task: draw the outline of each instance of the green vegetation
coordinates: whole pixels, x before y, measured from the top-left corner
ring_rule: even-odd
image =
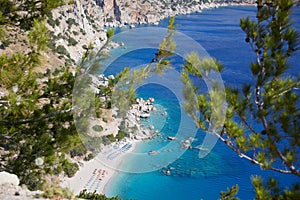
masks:
[[[285,174],[290,174],[300,177],[299,150],[300,146],[299,139],[300,128],[299,93],[294,89],[300,86],[300,77],[287,76],[288,60],[299,47],[299,34],[292,26],[290,15],[293,4],[291,0],[284,1],[276,0],[272,1],[264,0],[258,0],[257,20],[241,19],[240,25],[246,36],[245,41],[251,46],[257,61],[250,64],[254,83],[244,84],[242,88],[230,87],[226,88],[226,100],[229,106],[226,114],[225,123],[215,135],[242,158],[248,160],[252,163],[258,165],[264,170],[271,170]],[[218,118],[211,122],[211,116],[219,112],[213,105],[222,103],[221,99],[225,97],[218,93],[218,85],[214,86],[208,94],[200,94],[195,98],[187,92],[191,91],[197,94],[197,90],[190,79],[191,75],[202,79],[204,73],[223,70],[215,61],[200,60],[197,54],[190,54],[185,65],[185,69],[181,76],[185,86],[185,97],[187,101],[185,108],[186,112],[194,119],[197,126],[205,130],[209,129],[210,123],[221,124]],[[300,195],[299,183],[290,189],[284,188],[279,188],[276,180],[272,178],[264,183],[261,177],[253,176],[252,181],[257,199],[298,199]],[[227,195],[233,199],[238,190],[236,186],[221,195],[222,200]],[[261,125],[261,129],[254,128],[252,124]],[[200,117],[194,114],[200,112]]]
[[[106,145],[111,144],[111,143],[116,141],[116,138],[112,135],[114,134],[110,134],[108,135],[100,137],[102,138],[102,141],[105,146]]]
[[[169,59],[173,54],[177,44],[172,39],[175,30],[174,17],[170,19],[167,36],[163,40],[151,63],[141,69],[130,73],[127,67],[115,79],[110,81],[108,88],[100,88],[107,101],[103,104],[95,94],[93,103],[81,100],[85,98],[74,99],[79,108],[73,109],[72,104],[73,91],[76,76],[81,73],[79,69],[73,70],[66,66],[54,71],[38,72],[37,68],[44,66],[42,54],[49,47],[58,53],[69,57],[69,53],[63,46],[49,43],[50,34],[45,25],[45,16],[49,16],[52,9],[62,4],[63,0],[20,1],[17,5],[14,1],[0,0],[0,36],[3,46],[7,46],[13,41],[3,40],[3,31],[7,25],[20,27],[28,32],[30,48],[27,54],[16,52],[9,56],[4,54],[0,56],[0,87],[4,89],[6,93],[0,97],[0,148],[2,153],[0,159],[0,170],[4,170],[18,175],[22,184],[26,184],[31,190],[41,189],[45,191],[44,195],[50,198],[64,197],[71,198],[69,192],[50,184],[46,180],[46,175],[57,175],[64,173],[71,178],[79,168],[77,164],[69,161],[67,157],[84,156],[88,160],[94,156],[90,153],[86,156],[88,151],[98,152],[99,144],[109,144],[114,141],[119,140],[127,136],[127,132],[121,129],[115,138],[113,135],[92,138],[87,135],[78,136],[77,130],[86,133],[90,123],[85,119],[81,120],[81,116],[91,117],[90,110],[95,106],[97,117],[101,117],[101,108],[110,108],[112,103],[119,108],[119,115],[123,117],[130,104],[135,99],[135,86],[153,72],[160,74],[166,69],[172,67]],[[243,158],[248,160],[264,169],[273,170],[280,173],[291,174],[299,177],[299,135],[300,131],[299,94],[294,89],[300,86],[299,77],[286,76],[288,65],[288,59],[299,47],[299,35],[292,26],[289,15],[293,4],[291,0],[281,1],[277,0],[267,1],[258,0],[257,20],[242,19],[240,24],[246,35],[246,41],[252,48],[257,60],[250,65],[255,85],[246,84],[241,88],[226,88],[226,97],[229,107],[226,114],[225,124],[217,135],[227,146]],[[299,184],[289,188],[281,188],[275,179],[271,178],[267,181],[263,181],[261,177],[253,176],[252,181],[257,199],[300,199],[300,193]],[[210,122],[210,114],[216,111],[211,106],[215,104],[209,97],[214,94],[217,100],[220,96],[212,91],[209,95],[199,94],[196,101],[190,96],[186,95],[187,103],[185,109],[194,119],[197,126],[207,130]],[[214,59],[201,61],[197,54],[191,53],[188,57],[182,75],[183,83],[187,86],[186,91],[196,90],[190,79],[191,76],[202,78],[202,73],[210,70],[221,71],[223,67]],[[87,50],[82,59],[81,68],[89,72],[98,72],[100,65],[104,47],[97,53],[93,52],[92,44],[82,47]],[[237,199],[238,185],[220,193],[221,199]],[[94,193],[83,191],[78,197],[92,199],[118,199],[118,197],[110,198]],[[248,119],[252,119],[263,127],[260,131],[250,126]],[[78,81],[83,85],[90,84],[88,78],[84,77]],[[83,91],[79,90],[75,92],[85,95],[93,95],[91,91]],[[68,21],[69,27],[77,23],[71,17]],[[110,39],[114,33],[112,28],[106,32]],[[59,23],[48,18],[48,22],[53,26]],[[102,131],[102,126],[94,126],[94,131]],[[200,111],[201,117],[195,117],[193,111]],[[76,41],[70,39],[70,45],[77,45]],[[119,87],[115,89],[113,96],[112,90],[117,82]],[[85,148],[82,143],[89,143],[89,149]],[[25,11],[26,15],[20,15],[21,11]],[[91,60],[95,61],[91,67]],[[80,124],[76,128],[75,123]]]
[[[4,40],[3,39],[2,44],[4,47],[8,47],[11,43],[11,41],[9,40]]]
[[[19,2],[4,0],[0,0],[0,9],[1,17],[0,24],[9,24],[13,25],[18,26],[24,29],[29,30],[32,26],[34,19],[36,20],[40,20],[44,19],[44,17],[50,13],[52,9],[53,9],[64,4],[64,0],[43,0],[37,1],[33,0],[21,1],[17,1]]]
[[[111,38],[114,34],[114,29],[108,29],[107,32],[107,38]]]
[[[96,125],[92,127],[93,130],[97,132],[102,132],[103,131],[103,127],[99,125]]]
[[[97,192],[90,193],[92,192],[88,192],[85,190],[81,191],[80,194],[76,197],[85,199],[98,200],[122,200],[118,198],[118,196],[110,198],[106,197],[107,196],[100,194],[95,193]]]
[[[8,66],[2,70],[0,86],[8,89],[9,95],[1,99],[5,106],[0,106],[0,111],[1,148],[6,149],[6,154],[1,156],[1,162],[7,163],[0,166],[1,170],[5,170],[17,174],[21,180],[21,184],[25,184],[31,189],[42,189],[44,182],[43,175],[52,173],[57,174],[62,165],[70,177],[74,172],[73,168],[70,169],[64,157],[58,152],[66,153],[80,145],[80,140],[73,124],[73,119],[70,113],[71,109],[71,91],[72,85],[68,85],[74,77],[67,68],[60,72],[59,76],[51,78],[52,74],[42,75],[49,80],[41,87],[36,80],[39,75],[32,70],[32,67],[39,63],[38,56],[31,55],[34,59],[26,57],[19,53],[10,58],[2,55],[0,61],[0,66]],[[42,168],[34,163],[37,158],[43,159],[43,164]],[[43,99],[48,99],[42,104],[39,102]]]
[[[85,45],[82,45],[82,47],[84,50],[88,50],[88,49],[87,45],[83,44]]]
[[[51,12],[48,16],[47,21],[48,24],[54,28],[55,26],[59,26],[60,24],[60,23],[59,19],[54,20]]]
[[[75,38],[69,37],[68,44],[70,46],[74,46],[79,43],[74,39]]]
[[[236,186],[231,187],[233,188],[228,188],[226,192],[221,192],[220,195],[220,199],[218,200],[239,200],[239,198],[235,197],[237,193],[239,188],[237,184]]]
[[[58,184],[49,183],[43,190],[44,192],[41,194],[37,196],[39,197],[51,199],[74,199],[74,197],[73,192],[68,189],[59,187]]]
[[[69,30],[72,26],[73,25],[79,26],[77,25],[79,24],[75,21],[76,20],[72,18],[68,18],[68,20],[66,22],[68,25]]]
[[[126,137],[130,136],[129,135],[121,129],[120,131],[119,129],[119,131],[115,138],[119,141],[120,141]]]
[[[87,149],[82,145],[80,145],[76,147],[70,151],[71,158],[72,157],[78,156],[82,156],[86,155],[87,151]]]
[[[47,49],[49,38],[49,32],[45,24],[45,21],[40,21],[34,18],[32,30],[30,30],[28,35],[29,37],[29,41],[32,46],[32,49],[37,52],[45,51]]]
[[[57,54],[65,55],[69,57],[69,54],[65,47],[61,45],[58,45],[56,48],[55,52],[59,53]]]
[[[94,158],[94,155],[91,153],[87,155],[84,160],[87,161],[88,161]]]
[[[44,17],[52,8],[61,5],[62,1],[39,1],[41,7],[35,5],[34,1],[22,1],[17,4],[10,1],[0,1],[1,16],[0,21],[0,30],[4,30],[6,25],[13,26],[19,26],[28,30],[28,41],[30,50],[25,54],[21,52],[16,52],[11,55],[2,54],[0,57],[0,86],[6,93],[0,97],[0,147],[2,152],[0,159],[0,171],[4,170],[18,175],[21,183],[27,185],[29,189],[34,190],[40,189],[45,190],[50,183],[46,182],[45,175],[57,175],[63,172],[69,176],[73,176],[78,169],[78,164],[69,162],[66,155],[82,155],[86,152],[77,133],[73,120],[72,112],[72,93],[75,77],[69,67],[62,67],[52,72],[49,68],[46,72],[37,72],[37,68],[43,68],[43,59],[42,52],[47,50],[48,46],[56,46],[49,43],[49,32],[45,25]],[[19,16],[18,13],[23,10],[32,14]],[[65,49],[58,47],[60,53],[68,53]],[[7,41],[3,43],[7,46]]]
[[[79,169],[79,167],[77,163],[71,163],[67,160],[64,160],[63,165],[62,163],[62,168],[65,173],[68,177],[73,177],[75,174]]]

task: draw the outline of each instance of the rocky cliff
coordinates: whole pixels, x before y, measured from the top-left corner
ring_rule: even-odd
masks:
[[[125,26],[123,25],[150,23],[156,23],[164,18],[181,14],[186,14],[194,12],[199,12],[203,9],[208,8],[214,8],[220,6],[242,4],[254,4],[254,0],[239,1],[223,0],[164,0],[160,1],[156,0],[74,0],[71,4],[60,7],[54,10],[48,19],[49,28],[51,32],[52,40],[52,49],[66,58],[75,62],[79,62],[87,46],[92,42],[97,51],[106,41],[106,31],[108,27]]]

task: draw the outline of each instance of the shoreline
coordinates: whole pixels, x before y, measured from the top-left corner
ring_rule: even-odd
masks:
[[[101,194],[105,194],[108,187],[111,182],[113,182],[113,181],[116,176],[120,171],[116,170],[114,170],[113,174],[112,172],[109,178],[108,176],[108,179],[100,192]],[[134,144],[131,151],[129,152],[124,155],[123,154],[123,159],[119,161],[118,168],[123,164],[127,155],[135,151],[137,147],[137,145],[141,143],[143,141],[141,140],[135,140]]]
[[[101,144],[101,151],[96,154],[94,158],[89,161],[84,161],[80,159],[72,159],[81,166],[74,176],[70,178],[64,177],[60,186],[69,188],[77,195],[83,190],[87,189],[87,192],[95,192],[103,195],[107,186],[117,172],[122,170],[121,166],[125,158],[136,149],[137,144],[143,140],[151,138],[155,133],[154,128],[146,127],[139,123],[141,118],[149,118],[152,112],[155,112],[156,110],[153,104],[155,98],[150,98],[147,100],[140,98],[136,98],[136,104],[132,104],[127,112],[127,117],[124,122],[129,135],[121,140],[117,140],[109,144],[105,145]],[[89,122],[91,127],[97,124],[101,124],[103,131],[99,134],[90,132],[93,137],[97,137],[105,136],[107,131],[115,137],[117,136],[121,122],[117,117],[104,125],[100,123],[102,121],[97,118]],[[103,75],[99,75],[99,81],[98,83],[96,77],[92,77],[93,81],[96,85],[104,85],[109,80]],[[113,118],[113,111],[108,115]],[[112,132],[111,125],[114,125],[114,132]],[[92,86],[92,89],[97,89]],[[99,90],[98,93],[102,93]]]
[[[133,145],[130,151],[129,151],[123,155],[122,154],[122,158],[119,161],[117,165],[117,168],[121,168],[120,167],[124,162],[126,158],[127,155],[128,157],[128,154],[133,153],[136,149],[138,144],[142,142],[142,140],[133,140]],[[103,186],[101,191],[100,192],[101,194],[105,194],[105,192],[110,183],[111,182],[113,181],[118,172],[120,172],[120,170],[112,169],[113,173],[111,173],[109,177],[108,176],[107,180]]]
[[[132,3],[130,1],[126,0],[113,4],[113,1],[108,1],[104,4],[100,4],[90,0],[88,1],[76,0],[74,4],[61,6],[53,10],[51,20],[51,24],[47,24],[48,29],[53,33],[53,39],[57,45],[61,45],[65,47],[71,58],[76,62],[80,62],[86,50],[82,46],[87,46],[92,41],[94,45],[94,50],[97,51],[104,45],[107,39],[106,31],[110,28],[119,28],[128,26],[132,28],[139,24],[152,24],[157,25],[162,20],[174,16],[183,15],[202,12],[204,10],[227,6],[254,6],[256,5],[254,0],[247,0],[244,2],[211,2],[207,3],[197,0],[190,2],[180,2],[178,1],[171,3],[171,1],[167,2],[157,1],[147,1]],[[69,45],[69,39],[61,36],[66,34],[78,42],[74,45]],[[69,18],[76,22],[73,26],[68,22]],[[115,9],[119,11],[117,17],[113,10]],[[125,1],[129,5],[125,6]],[[70,26],[70,28],[65,28]]]
[[[67,187],[72,190],[75,195],[78,195],[81,191],[85,189],[89,192],[95,192],[101,194],[105,194],[105,191],[108,185],[113,179],[113,177],[121,170],[118,170],[124,161],[127,155],[131,153],[135,150],[138,143],[143,140],[127,140],[119,144],[122,145],[126,142],[126,144],[130,143],[132,146],[127,151],[122,153],[112,160],[105,159],[104,155],[111,155],[107,153],[110,153],[116,143],[113,143],[104,147],[103,152],[98,153],[92,160],[88,161],[82,161],[83,165],[79,169],[76,174],[76,175],[70,178],[64,177],[60,186]]]
[[[121,22],[117,21],[105,23],[103,27],[106,28],[119,28],[125,26],[129,26],[130,28],[134,28],[134,25],[151,24],[158,25],[159,22],[167,18],[169,18],[173,16],[186,15],[198,13],[200,13],[204,10],[212,9],[216,9],[222,7],[234,7],[236,6],[241,7],[246,6],[253,7],[257,6],[256,2],[253,0],[249,0],[245,2],[217,2],[201,3],[191,6],[187,4],[178,5],[175,10],[173,10],[169,8],[165,8],[164,13],[162,14],[157,14],[152,16],[145,15],[147,16],[147,20],[142,17],[143,20],[139,21],[132,19],[127,22]]]
[[[61,182],[61,186],[70,188],[76,195],[81,191],[85,189],[89,192],[94,192],[93,188],[91,189],[87,188],[93,184],[88,184],[86,183],[96,182],[100,182],[100,186],[96,189],[96,193],[105,194],[106,191],[110,183],[115,180],[117,173],[121,171],[118,170],[125,160],[127,155],[135,151],[138,144],[143,141],[144,138],[140,139],[126,138],[127,142],[129,141],[132,145],[130,149],[124,153],[120,154],[117,158],[109,162],[108,160],[109,164],[100,161],[98,157],[105,155],[105,153],[98,153],[94,158],[89,161],[80,161],[85,165],[80,167],[76,175],[70,178],[64,177]],[[213,3],[213,5],[209,4],[204,4],[200,11],[173,13],[175,16],[182,15],[186,15],[200,13],[204,10],[215,9],[222,7],[247,6],[255,6],[255,4],[247,3]],[[93,172],[97,169],[101,169],[102,172],[105,171],[105,176],[99,181],[95,180],[89,181],[93,175]],[[114,145],[119,142],[115,142],[111,144],[103,147],[103,152],[109,152]],[[157,20],[155,23],[150,22],[146,24],[152,24],[157,23],[161,21],[166,18],[170,17],[171,15]],[[146,130],[143,127],[142,130]],[[140,122],[135,122],[138,124]]]

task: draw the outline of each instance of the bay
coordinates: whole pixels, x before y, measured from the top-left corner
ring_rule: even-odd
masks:
[[[171,175],[168,176],[163,173],[163,169],[159,169],[148,173],[131,173],[119,172],[113,179],[108,186],[105,192],[108,196],[113,196],[117,195],[124,199],[152,200],[155,199],[186,199],[192,200],[207,199],[218,199],[220,191],[224,191],[229,187],[238,184],[240,189],[239,190],[238,197],[242,199],[254,199],[254,193],[250,178],[253,175],[259,175],[266,179],[271,176],[277,178],[283,186],[300,180],[291,175],[284,175],[270,171],[263,171],[257,166],[252,164],[247,161],[240,158],[219,141],[210,154],[203,158],[198,158],[198,151],[193,149],[187,151],[177,160],[167,166],[171,171]],[[255,60],[254,55],[249,46],[245,41],[245,35],[239,26],[239,22],[240,18],[245,17],[255,18],[256,12],[256,8],[252,7],[224,7],[222,8],[205,10],[201,13],[176,17],[177,29],[195,40],[203,46],[210,55],[218,60],[224,65],[225,69],[222,73],[222,77],[226,85],[238,87],[244,83],[253,81],[249,66],[251,61]],[[162,119],[154,116],[148,121],[143,122],[147,126],[152,123],[155,127],[162,126],[161,132],[162,136],[149,141],[143,142],[138,145],[136,152],[148,152],[149,150],[158,149],[167,143],[166,137],[177,132],[181,114],[180,104],[172,92],[168,89],[155,84],[149,84],[143,86],[138,89],[138,95],[144,98],[153,97],[156,99],[155,103],[165,109],[167,113],[166,119]],[[132,67],[151,60],[155,51],[152,49],[142,49],[130,53],[115,61],[110,68],[106,73],[117,73],[124,67],[128,66]],[[298,53],[289,61],[294,68],[289,69],[289,73],[296,75],[299,73],[300,54]],[[196,146],[202,143],[205,134],[199,129],[191,146]],[[296,29],[300,30],[300,15],[299,8],[295,8],[293,15]],[[130,167],[140,165],[139,161],[133,158],[124,161],[122,165]],[[160,22],[159,27],[167,27],[168,19]],[[178,57],[174,57],[175,64],[183,61]],[[187,124],[188,128],[193,125]],[[203,84],[200,80],[198,84]],[[159,124],[163,121],[163,125]]]

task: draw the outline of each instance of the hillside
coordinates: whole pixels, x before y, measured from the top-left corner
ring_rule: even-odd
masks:
[[[214,3],[207,1],[179,1],[171,0],[161,1],[97,0],[48,0],[14,1],[0,0],[0,34],[1,38],[0,59],[1,72],[0,79],[0,171],[7,171],[18,175],[21,184],[27,185],[30,190],[47,190],[52,194],[57,189],[55,180],[67,176],[72,177],[80,167],[73,158],[77,156],[81,159],[91,159],[93,155],[85,149],[76,130],[72,108],[73,89],[76,76],[76,68],[90,45],[97,51],[107,42],[107,30],[112,27],[144,23],[155,23],[166,17],[200,11],[205,8],[213,8],[219,5],[228,5],[219,0]],[[98,115],[104,119],[104,111],[100,110]],[[105,138],[114,140],[115,136]],[[55,184],[53,188],[48,186],[52,183]],[[53,195],[63,195],[59,192]],[[93,142],[98,143],[94,138]]]
[[[57,46],[61,45],[65,47],[68,53],[64,54],[77,63],[81,58],[83,53],[91,41],[94,45],[96,51],[106,42],[106,30],[111,27],[124,26],[134,24],[156,23],[161,20],[168,17],[182,14],[186,14],[194,12],[199,12],[203,9],[208,8],[214,8],[223,5],[253,4],[254,0],[238,1],[226,1],[227,3],[223,0],[212,1],[190,0],[167,0],[161,1],[139,0],[134,1],[126,0],[74,0],[72,4],[62,6],[54,10],[51,15],[48,16],[49,29],[51,33],[53,43],[51,47],[55,50],[54,45]]]

